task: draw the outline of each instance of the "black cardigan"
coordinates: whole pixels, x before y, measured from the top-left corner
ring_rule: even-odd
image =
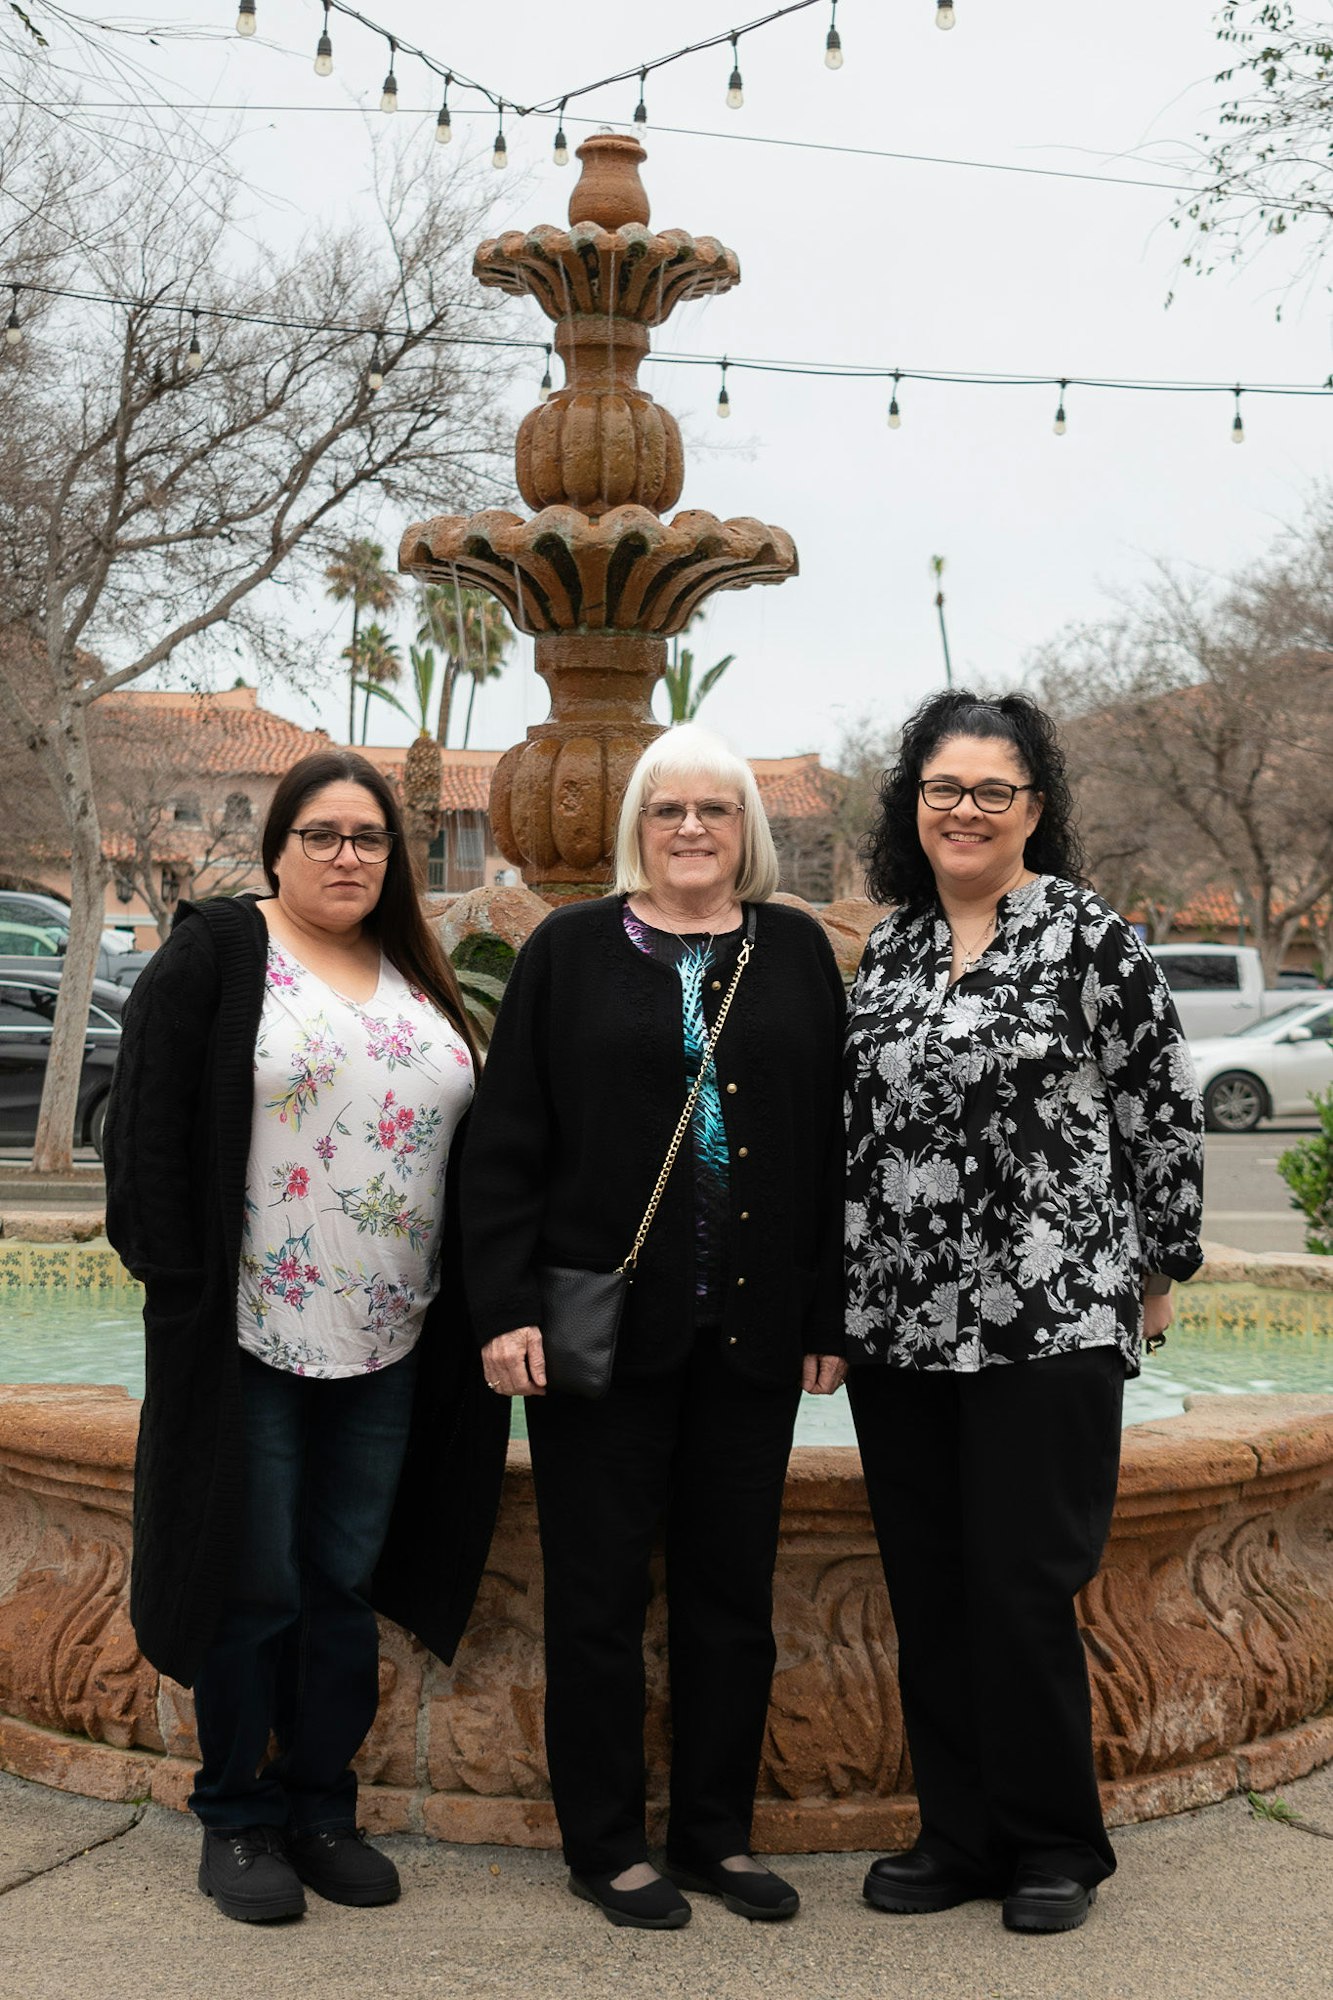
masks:
[[[687,1094],[680,983],[673,968],[640,952],[624,932],[622,898],[609,897],[556,910],[528,939],[511,974],[470,1121],[462,1168],[464,1275],[478,1340],[541,1321],[535,1270],[544,1262],[607,1270],[625,1258]],[[730,1204],[724,1256],[722,1352],[740,1371],[765,1381],[791,1381],[805,1352],[843,1353],[841,1048],[844,1004],[842,983],[825,933],[805,913],[783,905],[758,906],[755,947],[717,1047],[717,1073],[730,1159]],[[694,1200],[691,1149],[682,1147],[640,1259],[621,1330],[615,1371],[617,1378],[665,1373],[688,1354],[694,1331]],[[705,986],[705,1015],[714,1019],[739,949],[738,931]]]
[[[180,906],[174,932],[137,980],[123,1014],[123,1036],[105,1129],[108,1237],[145,1289],[146,1385],[136,1456],[131,1616],[142,1651],[161,1671],[189,1686],[211,1641],[231,1582],[236,1520],[243,1501],[237,1286],[253,1099],[253,1057],[263,1000],[267,931],[255,900],[247,897]],[[451,1657],[475,1597],[497,1510],[507,1431],[507,1406],[485,1389],[458,1282],[457,1203],[452,1185],[446,1199],[443,1284],[423,1329],[408,1456],[372,1597],[377,1608],[409,1628],[443,1658]]]

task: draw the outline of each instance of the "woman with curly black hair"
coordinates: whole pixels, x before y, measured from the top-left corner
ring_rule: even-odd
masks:
[[[1188,1278],[1201,1262],[1202,1124],[1194,1072],[1164,980],[1132,929],[1084,883],[1064,763],[1052,721],[1023,694],[988,701],[962,689],[929,698],[908,721],[867,848],[870,894],[896,906],[871,936],[849,1007],[846,1080],[849,1145],[847,1248],[849,1392],[899,1640],[899,1686],[922,1818],[916,1847],[873,1863],[863,1893],[881,1910],[924,1913],[995,1895],[1010,1929],[1057,1932],[1079,1926],[1115,1860],[1103,1827],[1092,1755],[1089,1684],[1073,1600],[1100,1562],[1116,1493],[1123,1384],[1172,1319],[1171,1280]]]

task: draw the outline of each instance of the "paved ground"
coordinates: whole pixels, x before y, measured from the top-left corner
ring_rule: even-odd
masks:
[[[1278,1121],[1250,1135],[1209,1134],[1206,1140],[1204,1237],[1240,1250],[1293,1252],[1304,1250],[1304,1221],[1290,1205],[1289,1191],[1275,1169],[1278,1155],[1318,1129],[1313,1117]]]
[[[994,1903],[976,1903],[934,1918],[894,1918],[870,1911],[858,1895],[867,1856],[803,1856],[782,1864],[804,1893],[803,1913],[789,1925],[750,1925],[700,1897],[688,1929],[663,1936],[614,1929],[569,1895],[556,1857],[513,1850],[447,1847],[411,1837],[384,1841],[403,1873],[404,1899],[393,1909],[359,1913],[312,1900],[303,1921],[278,1927],[243,1927],[220,1917],[193,1886],[199,1834],[182,1815],[78,1800],[0,1775],[0,1989],[8,2000],[215,2000],[435,2000],[435,1996],[523,1996],[523,2000],[861,2000],[1323,2000],[1333,1989],[1333,1843],[1253,1817],[1243,1799],[1114,1835],[1120,1867],[1083,1930],[1063,1937],[1021,1937],[1004,1932]],[[1284,1790],[1292,1811],[1333,1831],[1333,1767]]]

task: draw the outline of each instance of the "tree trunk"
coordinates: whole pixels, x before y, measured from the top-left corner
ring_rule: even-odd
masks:
[[[354,749],[356,737],[356,715],[355,708],[358,667],[357,653],[360,603],[354,594],[353,601],[351,656],[349,664],[349,714],[348,747]]]
[[[74,1130],[91,995],[104,916],[104,894],[108,871],[102,852],[100,825],[95,804],[85,708],[74,708],[63,717],[57,741],[64,768],[62,797],[70,842],[71,911],[70,928],[31,1163],[37,1173],[70,1172],[73,1162]]]

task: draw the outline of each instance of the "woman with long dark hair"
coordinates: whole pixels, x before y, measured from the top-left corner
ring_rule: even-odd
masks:
[[[473,1097],[475,1047],[451,968],[423,918],[394,792],[367,759],[332,750],[303,759],[278,783],[264,828],[261,855],[270,893],[181,905],[172,935],[141,976],[129,1001],[106,1131],[109,1238],[145,1287],[146,1385],[136,1468],[131,1614],[145,1656],[194,1692],[201,1761],[190,1803],[205,1829],[198,1884],[227,1916],[253,1922],[301,1915],[306,1884],[333,1901],[368,1906],[397,1898],[397,1870],[357,1833],[355,1756],[379,1702],[376,1608],[392,1615],[448,1659],[470,1609],[494,1522],[507,1424],[486,1393],[462,1302],[448,1174],[455,1132]]]
[[[1200,1264],[1202,1124],[1194,1072],[1164,980],[1130,926],[1085,885],[1064,763],[1052,721],[1023,694],[990,701],[961,689],[930,698],[907,723],[868,847],[870,895],[895,907],[871,936],[849,1005],[847,1251],[849,1392],[898,1636],[901,1699],[922,1817],[917,1846],[873,1863],[863,1893],[879,1909],[935,1912],[976,1897],[999,1896],[1010,1929],[1053,1932],[1077,1927],[1115,1863],[1102,1823],[1092,1755],[1089,1687],[1073,1599],[1099,1565],[1116,1495],[1123,1383],[1172,1319],[1171,1286]]]

